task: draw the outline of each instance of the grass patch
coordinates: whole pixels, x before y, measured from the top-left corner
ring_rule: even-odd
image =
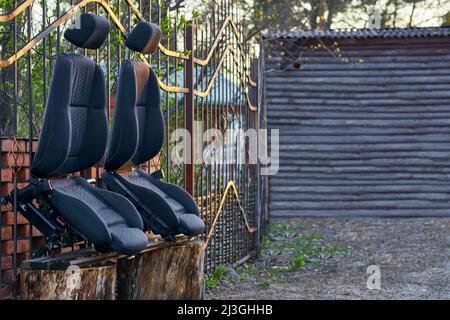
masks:
[[[262,281],[258,281],[257,284],[260,288],[266,289],[270,287],[270,282],[267,280],[260,280]]]
[[[275,259],[274,264],[261,268],[261,273],[270,277],[274,277],[283,272],[292,272],[300,270],[310,265],[316,265],[347,250],[337,246],[326,245],[322,236],[312,233],[305,232],[299,230],[304,229],[301,225],[289,222],[275,222],[270,225],[269,233],[265,237],[263,241],[263,255],[269,263]]]
[[[298,271],[311,266],[317,266],[340,253],[347,252],[347,249],[327,243],[322,236],[316,234],[310,231],[310,227],[302,224],[297,221],[284,221],[282,222],[274,222],[270,224],[268,232],[262,242],[262,249],[261,254],[258,260],[251,263],[247,263],[235,269],[239,277],[228,276],[229,269],[225,266],[221,265],[216,268],[211,274],[206,276],[206,289],[211,291],[218,288],[219,284],[229,281],[250,281],[262,289],[266,289],[270,287],[272,283],[284,283],[288,278],[288,273]]]
[[[220,281],[222,280],[226,280],[227,276],[226,278],[227,268],[222,265],[218,265],[211,274],[206,276],[205,281],[206,288],[212,290],[217,288]]]
[[[241,281],[246,279],[254,275],[255,271],[255,267],[252,265],[245,265],[245,266],[237,270],[239,274],[239,278]]]

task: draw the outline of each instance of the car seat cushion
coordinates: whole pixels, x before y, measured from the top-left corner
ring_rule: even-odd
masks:
[[[148,238],[144,232],[140,229],[136,228],[131,228],[124,226],[122,224],[110,227],[112,239],[111,247],[114,251],[122,253],[122,254],[131,255],[138,253],[146,247],[148,242]]]
[[[201,219],[195,214],[185,213],[178,216],[180,221],[180,231],[187,236],[195,236],[201,234],[205,229],[205,225],[202,219]]]
[[[178,215],[175,211],[179,210],[184,208],[176,207],[174,208],[170,206],[174,204],[169,202],[166,195],[158,190],[148,188],[145,184],[141,185],[137,179],[133,180],[128,180],[128,178],[121,177],[122,182],[130,192],[134,194],[144,206],[150,210],[159,217],[166,223],[172,227],[177,227],[179,224],[179,220]]]
[[[140,200],[149,199],[151,194],[155,195],[159,198],[158,201],[148,201],[148,205],[159,215],[166,221],[170,216],[177,217],[177,224],[172,223],[171,228],[177,228],[179,232],[188,236],[199,235],[205,228],[205,224],[199,217],[197,212],[190,212],[176,199],[172,197],[173,193],[167,193],[157,186],[174,186],[178,190],[177,186],[172,185],[161,182],[153,178],[151,176],[140,170],[136,170],[128,174],[122,176],[128,183],[128,187],[133,190],[140,189],[140,192],[147,192],[147,197],[143,194],[140,195]],[[189,197],[188,201],[192,201],[192,207],[197,208],[197,207],[193,199]],[[156,181],[158,181],[158,185],[154,185]],[[159,204],[157,203],[162,201],[163,205]],[[170,208],[170,210],[164,209],[166,207]]]
[[[147,244],[147,236],[138,228],[128,226],[130,224],[116,208],[111,206],[109,201],[103,198],[101,191],[92,186],[84,180],[78,177],[67,179],[58,179],[52,180],[52,188],[50,200],[60,214],[72,225],[83,233],[87,238],[104,251],[107,249],[125,254],[134,254],[145,248]],[[129,203],[131,210],[127,215],[134,215],[136,219],[141,219],[138,212]],[[118,201],[129,202],[127,199],[122,198]]]

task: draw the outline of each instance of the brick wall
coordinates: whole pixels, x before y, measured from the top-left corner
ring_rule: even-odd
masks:
[[[11,139],[1,139],[1,192],[2,196],[10,193],[14,186],[14,171],[17,171],[17,184],[19,188],[25,186],[29,178],[29,142],[26,140],[18,140],[16,146]],[[1,207],[0,215],[1,219],[0,254],[0,269],[1,283],[5,284],[14,282],[13,261],[13,257],[15,244],[13,239],[14,225],[14,213],[11,205]],[[17,220],[17,264],[30,257],[30,247],[37,248],[43,245],[44,239],[38,229],[32,228],[32,239],[30,239],[30,225],[24,217],[18,213]],[[33,152],[37,145],[36,141],[33,141]]]

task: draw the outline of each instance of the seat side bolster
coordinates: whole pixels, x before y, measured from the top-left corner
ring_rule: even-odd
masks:
[[[109,246],[112,241],[112,236],[104,220],[100,217],[87,205],[77,198],[71,196],[58,189],[51,190],[51,198],[50,200],[53,205],[63,217],[65,219],[77,230],[81,232],[88,239],[96,245]]]
[[[155,192],[145,187],[127,181],[127,186],[131,192],[145,204],[155,212],[159,216],[165,220],[165,222],[173,226],[177,226],[180,222],[178,217],[171,207],[167,204],[166,200],[159,195]],[[161,216],[161,213],[168,213],[169,211],[170,215],[165,214]]]
[[[160,189],[169,196],[181,204],[185,208],[186,212],[194,214],[199,215],[199,210],[197,205],[192,197],[188,192],[177,185],[163,182],[151,176],[140,172],[140,176],[145,178],[149,180],[149,181]]]
[[[95,189],[95,193],[100,197],[106,201],[110,207],[114,209],[118,214],[124,218],[127,224],[131,228],[137,228],[143,230],[144,226],[143,221],[140,215],[136,209],[130,201],[123,196],[119,194],[106,190],[99,189]]]

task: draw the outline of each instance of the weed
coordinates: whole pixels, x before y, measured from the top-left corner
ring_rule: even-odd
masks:
[[[247,265],[247,267],[239,274],[239,278],[241,281],[244,280],[249,277],[253,275],[255,271],[255,269],[253,265]]]
[[[218,265],[214,270],[211,274],[211,275],[206,276],[205,282],[207,290],[208,289],[216,289],[218,285],[221,280],[226,280],[227,277],[225,275],[227,271],[226,267],[222,265]]]
[[[261,280],[263,281],[259,281],[258,280],[257,285],[260,287],[264,289],[266,289],[270,287],[270,282],[266,280]]]
[[[298,271],[313,265],[318,266],[326,260],[340,253],[347,252],[344,248],[327,244],[323,237],[308,231],[306,227],[296,222],[275,222],[270,225],[269,231],[263,239],[261,256],[265,262],[253,265],[248,264],[237,269],[239,276],[239,280],[243,281],[254,275],[257,280],[256,285],[264,289],[268,288],[273,283],[279,283],[284,281],[284,273]],[[227,268],[222,265],[216,268],[206,279],[206,287],[209,289],[216,289],[221,281],[227,280]]]

